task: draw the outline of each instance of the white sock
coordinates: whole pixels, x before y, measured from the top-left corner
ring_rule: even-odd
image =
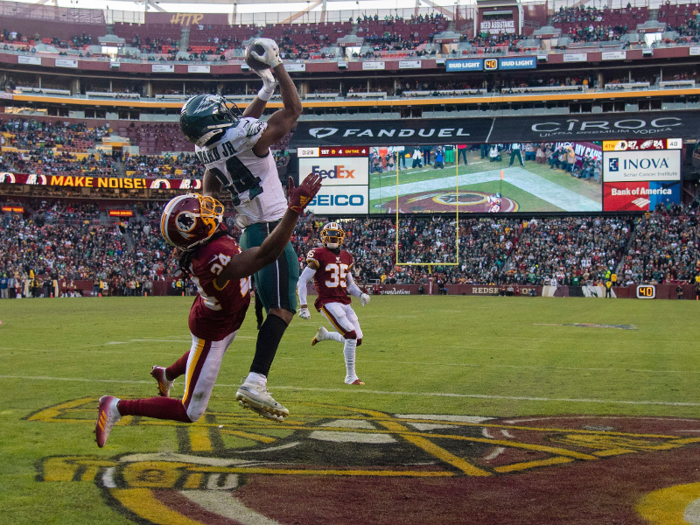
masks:
[[[357,341],[356,339],[345,339],[344,347],[343,351],[345,360],[346,370],[346,374],[345,383],[351,383],[357,378],[355,370],[355,360]]]
[[[336,341],[342,343],[346,341],[344,337],[339,333],[334,331],[328,331],[326,337],[325,335],[324,339]]]
[[[250,372],[246,378],[247,379],[243,382],[250,382],[258,384],[265,386],[267,381],[267,377],[265,375],[252,372]]]

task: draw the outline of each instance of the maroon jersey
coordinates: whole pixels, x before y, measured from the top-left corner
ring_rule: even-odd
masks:
[[[307,265],[316,271],[314,278],[314,285],[318,295],[314,304],[318,311],[326,304],[335,302],[343,304],[350,304],[351,300],[347,293],[347,284],[346,277],[351,271],[353,264],[353,258],[347,251],[341,250],[337,253],[325,247],[321,247],[310,250],[307,256]]]
[[[189,328],[192,334],[201,339],[216,341],[223,339],[240,327],[245,317],[250,301],[250,278],[229,281],[221,288],[217,287],[215,281],[217,276],[241,250],[234,239],[225,236],[208,243],[199,249],[190,266],[191,278],[199,292],[192,306],[189,317]]]

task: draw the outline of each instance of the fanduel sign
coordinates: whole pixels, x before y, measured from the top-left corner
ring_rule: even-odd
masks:
[[[478,143],[485,142],[493,121],[489,118],[477,118],[473,119],[421,119],[405,121],[335,121],[321,128],[317,122],[300,122],[292,138],[292,147],[323,146],[372,146],[411,145],[415,144]]]
[[[352,146],[393,146],[498,143],[527,142],[589,142],[595,140],[606,140],[664,138],[670,137],[696,140],[700,133],[700,111],[665,111],[661,112],[631,113],[607,115],[581,115],[522,117],[386,120],[314,122],[310,121],[300,122],[292,138],[291,147]]]

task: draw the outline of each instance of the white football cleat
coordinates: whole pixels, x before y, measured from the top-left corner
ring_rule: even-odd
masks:
[[[105,444],[113,427],[122,417],[118,410],[117,405],[120,399],[113,396],[102,396],[99,401],[98,412],[98,416],[95,428],[96,440],[98,447],[102,448]]]
[[[355,380],[350,381],[346,380],[345,383],[349,385],[365,385],[365,383],[361,380],[358,378],[353,379]]]
[[[328,331],[325,327],[321,326],[312,340],[311,345],[314,346],[320,341],[326,340],[327,338]]]
[[[164,367],[157,366],[153,366],[151,373],[152,377],[154,377],[158,383],[159,396],[166,397],[170,397],[169,393],[175,382],[167,380],[166,371]]]
[[[236,398],[243,408],[250,409],[262,416],[275,421],[281,422],[289,415],[289,411],[282,405],[272,398],[265,385],[251,382],[245,382],[239,388],[236,394]]]

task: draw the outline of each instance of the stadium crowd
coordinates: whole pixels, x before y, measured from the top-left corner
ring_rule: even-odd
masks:
[[[134,177],[163,177],[168,179],[175,178],[194,178],[201,179],[204,175],[204,168],[199,160],[192,154],[182,153],[176,156],[167,154],[160,156],[139,155],[127,156],[124,160],[124,165],[127,176]]]
[[[142,217],[140,221],[112,223],[102,220],[95,204],[66,204],[59,201],[41,201],[32,205],[33,214],[31,218],[24,218],[18,215],[3,214],[0,232],[0,278],[8,280],[0,285],[11,292],[10,297],[22,296],[37,297],[54,293],[51,282],[56,280],[64,294],[80,293],[72,282],[82,280],[93,280],[93,294],[130,295],[149,290],[154,280],[162,279],[171,272],[171,251],[160,238],[159,231],[160,210]]]
[[[360,218],[342,222],[347,235],[344,246],[354,257],[356,278],[361,283],[426,284],[431,276],[446,284],[601,285],[613,271],[621,275],[616,284],[667,283],[693,282],[700,271],[700,214],[697,206],[675,205],[667,207],[661,206],[648,217],[548,217],[525,220],[513,218],[460,219],[459,224],[451,217],[402,218],[399,223],[397,254],[395,221],[388,218]],[[149,293],[154,280],[173,280],[173,288],[189,290],[181,278],[171,249],[160,236],[159,221],[163,203],[134,204],[135,216],[128,221],[110,222],[94,204],[74,205],[58,200],[33,202],[26,217],[5,213],[0,220],[0,272],[19,293],[42,295],[45,279],[64,281],[93,280],[95,293],[126,295]],[[292,241],[303,268],[306,252],[319,245],[319,232],[326,220],[308,213],[300,221]],[[227,221],[235,236],[240,234],[229,216]],[[456,235],[459,239],[459,261],[456,256]],[[418,263],[422,265],[396,265],[400,263]]]

